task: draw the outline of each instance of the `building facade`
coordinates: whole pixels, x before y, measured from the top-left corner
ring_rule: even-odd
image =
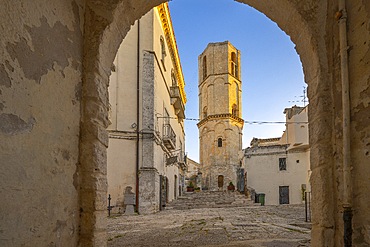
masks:
[[[190,185],[190,181],[194,186],[194,187],[198,187],[201,188],[201,173],[200,164],[197,162],[187,157],[186,161],[187,169],[185,180],[185,184],[186,186]]]
[[[109,117],[111,123],[108,128],[109,135],[108,160],[108,192],[112,199],[111,203],[117,211],[123,211],[126,187],[131,187],[136,196],[136,202],[139,213],[152,213],[160,210],[165,203],[174,199],[181,193],[183,187],[186,168],[184,158],[185,145],[184,116],[186,97],[184,89],[184,81],[167,3],[154,8],[134,24],[119,48],[113,64],[110,80],[109,91],[110,108]]]
[[[241,116],[241,94],[240,51],[235,48],[229,41],[218,43],[210,43],[198,59],[199,83],[198,87],[199,93],[199,113],[200,121],[198,125],[200,140],[200,162],[202,174],[203,189],[216,190],[224,190],[231,181],[235,185],[237,181],[237,171],[240,167],[240,163],[238,157],[238,153],[242,148],[242,131],[244,122]]]
[[[243,164],[247,172],[246,177],[247,185],[250,191],[253,190],[257,193],[261,193],[265,194],[265,205],[292,204],[298,204],[303,203],[305,192],[310,192],[310,152],[308,138],[308,107],[300,107],[294,106],[291,108],[287,108],[283,111],[286,115],[286,129],[282,137],[276,138],[261,139],[255,138],[251,141],[251,147],[245,149],[244,152]]]

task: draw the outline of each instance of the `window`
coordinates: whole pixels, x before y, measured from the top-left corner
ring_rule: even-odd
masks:
[[[207,116],[207,107],[206,105],[203,109],[203,118],[206,118]]]
[[[232,109],[232,114],[233,116],[237,116],[237,118],[239,114],[237,105],[235,104],[233,104]]]
[[[207,76],[207,60],[205,55],[203,58],[203,80],[205,80]]]
[[[286,170],[286,158],[279,158],[279,170],[281,171]]]
[[[238,78],[238,68],[237,57],[235,52],[232,52],[231,55],[231,73],[234,77]]]
[[[236,104],[238,107],[240,105],[239,98],[239,85],[236,81],[235,83],[235,90]]]
[[[179,144],[180,148],[179,146],[180,151],[179,149],[179,155],[178,159],[180,162],[184,162],[184,158],[183,147],[182,141],[180,139]]]
[[[222,138],[218,138],[218,139],[217,143],[218,147],[222,147]]]
[[[163,122],[164,126],[169,125],[170,125],[170,117],[168,112],[165,108],[164,111],[164,116],[163,117],[164,121]]]
[[[177,83],[176,78],[174,74],[173,69],[171,73],[172,86],[177,86]]]
[[[160,37],[161,54],[161,59],[163,67],[165,66],[165,62],[166,52],[165,44],[163,36]]]

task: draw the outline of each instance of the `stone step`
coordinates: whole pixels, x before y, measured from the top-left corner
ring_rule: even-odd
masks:
[[[206,192],[199,192],[185,193],[185,195],[179,197],[175,200],[167,204],[166,209],[169,210],[181,210],[199,208],[210,208],[233,207],[243,207],[257,205],[244,195],[237,192]]]

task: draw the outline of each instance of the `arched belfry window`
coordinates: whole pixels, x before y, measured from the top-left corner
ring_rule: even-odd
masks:
[[[240,102],[239,95],[240,97],[239,92],[239,85],[236,81],[235,83],[235,91],[236,103],[233,105],[233,109],[234,111],[234,106],[235,104],[235,111],[236,109],[235,115],[233,112],[233,115],[238,116],[239,116],[239,108]]]
[[[232,114],[233,116],[237,116],[238,117],[239,116],[239,112],[238,107],[236,104],[233,104],[232,107]]]
[[[207,107],[206,105],[203,109],[203,118],[206,118],[208,115],[207,111]]]
[[[205,55],[203,58],[203,65],[202,63],[203,67],[203,80],[205,80],[207,76],[207,59]]]
[[[234,77],[238,78],[238,67],[237,56],[235,52],[232,52],[231,55],[231,73]]]
[[[219,138],[218,138],[217,142],[217,146],[220,147],[222,147],[223,143],[221,142],[223,142],[221,137]]]

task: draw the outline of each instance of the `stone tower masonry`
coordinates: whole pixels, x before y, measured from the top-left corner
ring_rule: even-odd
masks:
[[[200,121],[198,125],[200,140],[200,161],[202,176],[202,187],[213,191],[218,190],[226,190],[230,182],[237,185],[237,170],[240,166],[240,162],[238,158],[238,153],[242,148],[242,132],[244,121],[241,117],[241,91],[240,52],[229,41],[218,43],[210,43],[204,51],[198,58],[199,84],[199,109]]]

